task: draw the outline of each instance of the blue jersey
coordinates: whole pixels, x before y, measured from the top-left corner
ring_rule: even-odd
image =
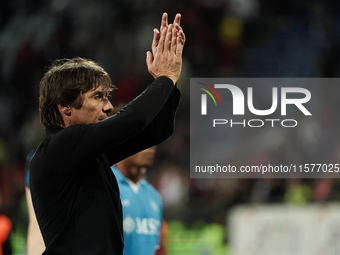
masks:
[[[141,179],[138,191],[134,191],[128,182],[128,181],[116,167],[112,166],[113,173],[114,173],[118,182],[123,210],[123,219],[124,241],[125,244],[123,252],[124,255],[153,255],[159,244],[159,238],[162,221],[162,201],[160,196],[156,189],[145,180]]]

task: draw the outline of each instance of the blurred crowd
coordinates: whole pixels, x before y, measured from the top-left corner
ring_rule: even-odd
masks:
[[[156,163],[147,173],[147,177],[161,193],[164,203],[164,215],[166,219],[178,219],[189,224],[199,221],[225,223],[226,214],[233,206],[243,203],[300,203],[337,201],[340,196],[340,181],[336,179],[190,179],[189,166],[190,146],[189,103],[189,91],[190,77],[338,77],[340,70],[340,2],[333,0],[290,0],[282,1],[258,0],[179,0],[167,1],[145,0],[130,1],[116,0],[44,0],[0,0],[0,214],[6,214],[11,220],[14,228],[25,217],[20,202],[24,196],[24,169],[26,156],[30,150],[35,148],[44,137],[44,131],[39,122],[38,103],[38,85],[43,74],[54,59],[80,56],[94,60],[102,64],[117,87],[111,98],[113,105],[124,104],[139,94],[152,79],[146,69],[145,54],[151,47],[153,28],[159,28],[161,15],[165,10],[169,15],[170,23],[177,12],[182,14],[182,24],[187,38],[184,53],[183,72],[178,84],[182,92],[182,99],[178,113],[175,134],[158,147]],[[268,150],[246,159],[242,155],[234,156],[233,161],[245,160],[251,162],[265,160],[269,162],[278,155],[303,162],[318,154],[329,155],[325,159],[339,161],[340,155],[339,131],[340,119],[336,114],[340,104],[334,91],[329,91],[330,103],[325,102],[324,112],[319,114],[323,124],[307,123],[284,137],[274,150]],[[301,136],[306,143],[301,144]]]

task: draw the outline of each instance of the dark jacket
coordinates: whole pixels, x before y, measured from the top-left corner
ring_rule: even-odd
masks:
[[[142,150],[162,142],[172,134],[174,127],[174,119],[180,96],[179,90],[173,84],[171,80],[165,77],[159,77],[140,95],[132,101],[118,113],[96,124],[83,124],[71,126],[65,129],[60,127],[48,127],[47,132],[47,137],[38,148],[31,162],[30,169],[30,181],[33,203],[46,248],[44,254],[78,254],[82,255],[91,254],[122,254],[123,249],[122,210],[117,182],[111,170],[110,166],[121,160]]]

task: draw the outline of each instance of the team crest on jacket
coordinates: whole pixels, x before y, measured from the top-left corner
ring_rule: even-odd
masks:
[[[135,227],[135,223],[133,219],[129,216],[127,216],[123,221],[123,228],[124,232],[126,232],[128,234],[134,231]]]
[[[123,199],[121,200],[122,206],[130,206],[130,201],[127,199]]]

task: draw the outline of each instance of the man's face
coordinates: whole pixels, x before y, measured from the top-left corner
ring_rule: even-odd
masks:
[[[156,146],[149,148],[142,151],[131,156],[126,160],[128,160],[134,165],[138,167],[143,167],[147,168],[151,166],[153,164],[156,150]]]
[[[156,148],[156,146],[152,147],[144,150],[129,157],[116,164],[117,168],[122,172],[125,177],[131,180],[135,183],[137,183],[145,172],[145,170],[153,164],[155,156]]]
[[[70,122],[70,125],[81,124],[91,124],[99,122],[104,119],[108,118],[108,113],[114,109],[107,97],[107,92],[101,85],[94,89],[82,94],[82,108],[78,109],[71,107],[71,114],[69,118]]]

